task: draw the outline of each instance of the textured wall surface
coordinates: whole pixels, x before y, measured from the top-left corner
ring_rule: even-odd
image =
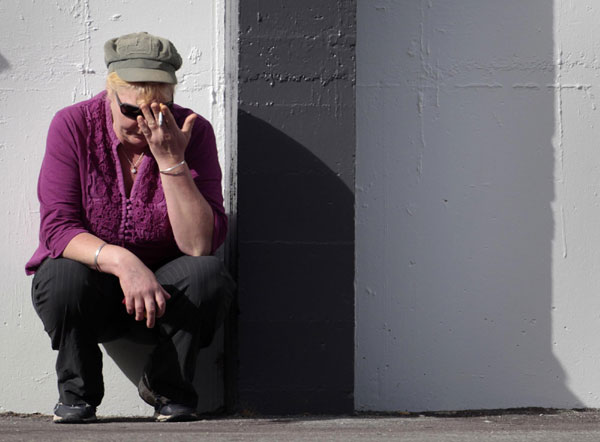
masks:
[[[533,1],[426,0],[416,1],[358,1],[357,90],[357,304],[356,408],[364,410],[418,410],[515,407],[524,406],[568,407],[600,405],[598,367],[600,315],[599,279],[600,249],[598,184],[600,155],[597,144],[598,32],[599,8],[595,2]]]
[[[45,138],[49,122],[58,109],[90,97],[103,89],[106,70],[103,60],[103,44],[109,38],[129,32],[146,31],[171,38],[184,58],[184,67],[179,71],[178,102],[194,109],[212,121],[216,131],[223,163],[226,151],[225,146],[224,98],[227,79],[223,69],[224,1],[177,2],[165,9],[165,3],[157,0],[139,1],[71,0],[45,1],[25,0],[0,3],[0,75],[0,203],[3,213],[0,229],[0,241],[3,245],[0,261],[2,307],[0,311],[0,378],[4,379],[0,392],[0,411],[31,412],[50,412],[57,396],[54,368],[55,354],[30,301],[30,279],[24,275],[24,264],[36,248],[39,217],[36,190],[37,177],[45,145]],[[105,356],[106,397],[98,413],[114,415],[149,414],[152,410],[139,399],[136,391],[110,357]],[[127,348],[107,347],[129,373],[136,370],[139,364],[126,358]],[[216,371],[198,382],[202,386],[219,385]],[[217,397],[203,405],[210,409],[222,405],[222,400]]]
[[[239,308],[239,406],[250,411],[282,413],[299,412],[335,412],[352,410],[354,316],[353,311],[354,245],[354,79],[355,2],[351,0],[286,1],[276,0],[240,2],[240,21],[238,169]]]

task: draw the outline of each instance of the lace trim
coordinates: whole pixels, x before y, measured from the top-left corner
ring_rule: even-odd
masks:
[[[112,147],[112,129],[105,123],[108,119],[105,100],[99,100],[85,110],[85,118],[88,129],[85,194],[85,218],[88,230],[97,236],[110,243],[123,245],[127,243],[138,244],[149,242],[156,243],[170,242],[174,240],[167,212],[163,189],[159,184],[157,165],[153,158],[145,159],[146,167],[141,167],[136,180],[136,191],[128,200],[120,193],[118,170],[120,164],[113,154]]]

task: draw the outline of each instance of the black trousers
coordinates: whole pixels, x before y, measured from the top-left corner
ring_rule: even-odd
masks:
[[[197,403],[197,395],[192,385],[197,351],[210,344],[215,333],[225,316],[235,289],[235,284],[219,259],[211,256],[199,257],[182,256],[157,269],[155,273],[158,281],[172,297],[167,302],[165,315],[157,320],[154,329],[147,329],[144,321],[136,322],[133,315],[128,315],[122,302],[124,296],[116,276],[98,272],[78,262],[66,258],[46,259],[37,271],[32,283],[32,298],[34,306],[51,340],[52,348],[58,351],[56,366],[60,402],[72,405],[84,403],[97,406],[103,399],[102,354],[98,344],[124,336],[142,336],[146,343],[149,339],[156,344],[144,368],[144,375],[150,389],[170,401],[195,407]]]

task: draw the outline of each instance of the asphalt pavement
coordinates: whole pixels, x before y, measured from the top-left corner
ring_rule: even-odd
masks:
[[[527,409],[523,410],[511,410],[373,415],[330,416],[248,417],[233,416],[203,419],[195,422],[179,423],[157,423],[148,418],[119,418],[101,417],[96,424],[52,424],[50,416],[34,415],[0,414],[0,441],[178,441],[205,441],[209,442],[238,441],[264,441],[268,442],[301,441],[319,442],[334,441],[346,442],[365,441],[429,441],[433,442],[508,441],[582,441],[600,441],[600,410],[557,410]]]

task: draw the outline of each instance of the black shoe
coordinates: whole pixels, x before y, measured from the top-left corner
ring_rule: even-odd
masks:
[[[158,422],[176,422],[193,421],[198,419],[195,408],[179,404],[171,403],[161,405],[156,405],[154,417]]]
[[[54,423],[82,423],[93,422],[97,420],[96,415],[96,407],[87,404],[71,405],[64,404],[59,402],[56,405],[54,409],[54,415],[53,419]]]

